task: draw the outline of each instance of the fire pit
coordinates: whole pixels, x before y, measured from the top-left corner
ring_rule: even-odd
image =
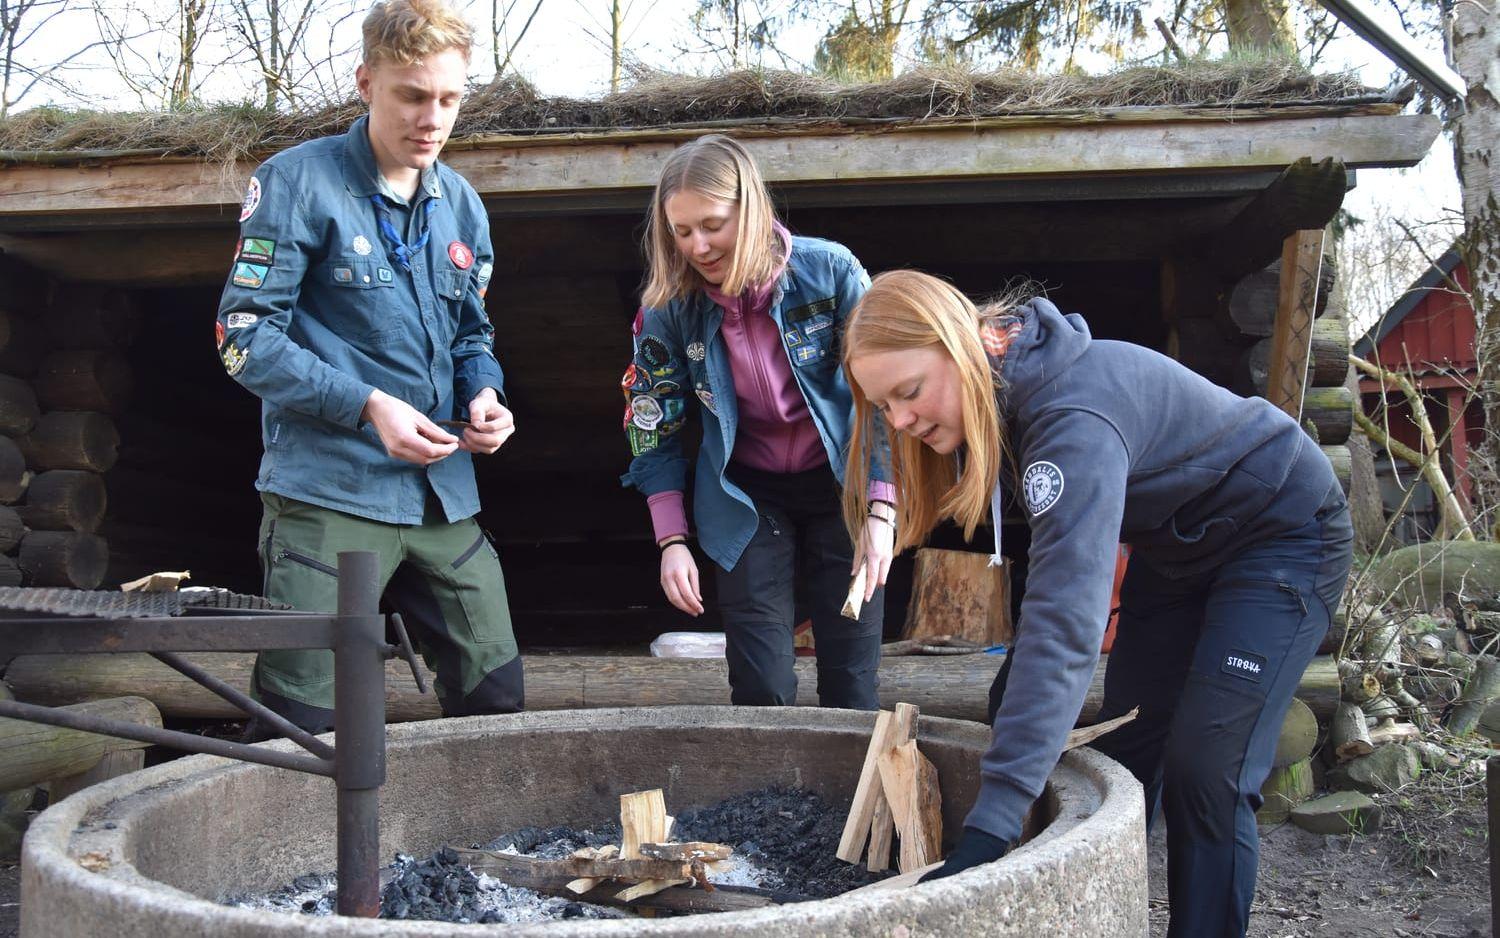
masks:
[[[672,806],[704,805],[768,784],[802,786],[837,804],[849,803],[875,716],[845,711],[725,707],[543,712],[401,725],[389,730],[388,782],[381,792],[381,855],[429,852],[445,845],[485,841],[497,832],[535,824],[584,824],[614,812],[619,793],[660,786]],[[333,793],[320,778],[209,757],[191,757],[89,789],[51,808],[33,822],[23,849],[22,938],[58,938],[107,933],[125,938],[210,934],[227,938],[294,935],[472,935],[484,926],[295,916],[225,907],[213,900],[272,888],[303,872],[333,869]],[[994,865],[913,889],[856,893],[827,900],[715,915],[503,926],[505,934],[561,936],[817,934],[821,935],[934,934],[1145,936],[1148,930],[1141,789],[1121,767],[1084,749],[1063,758],[1032,821],[1039,831],[1030,843]],[[938,768],[950,844],[977,787],[977,758],[989,741],[986,726],[924,717],[919,732],[921,747]]]

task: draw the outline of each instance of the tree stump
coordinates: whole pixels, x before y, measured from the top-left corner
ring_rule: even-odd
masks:
[[[988,567],[988,555],[972,552],[924,548],[917,551],[913,574],[913,591],[901,639],[915,639],[940,635],[950,635],[987,646],[1009,642],[1013,635],[1009,615],[1008,566]]]
[[[1261,789],[1264,805],[1255,813],[1259,824],[1279,824],[1289,819],[1292,809],[1311,798],[1314,790],[1314,784],[1310,757],[1273,769]]]

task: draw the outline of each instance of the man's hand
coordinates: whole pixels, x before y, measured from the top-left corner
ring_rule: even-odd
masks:
[[[459,439],[436,425],[431,420],[404,401],[376,389],[369,395],[360,417],[373,424],[389,456],[423,466],[427,466],[449,456],[460,447]]]
[[[516,431],[512,413],[499,403],[495,389],[487,387],[481,390],[469,404],[469,417],[470,427],[465,430],[459,447],[473,454],[492,454]]]
[[[702,614],[704,610],[699,582],[699,572],[691,551],[685,544],[678,543],[666,547],[662,554],[660,568],[660,580],[664,593],[673,606],[684,612],[694,616]]]
[[[976,866],[999,859],[1009,852],[1012,845],[988,833],[973,827],[965,826],[959,841],[942,866],[923,876],[920,882],[928,882],[950,876]]]

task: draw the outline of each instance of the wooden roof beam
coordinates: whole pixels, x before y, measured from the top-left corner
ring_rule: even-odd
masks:
[[[1153,120],[1143,115],[1020,121],[990,120],[961,125],[906,125],[878,130],[748,136],[744,140],[770,180],[777,184],[862,183],[1075,177],[1280,169],[1302,157],[1339,159],[1350,168],[1416,165],[1440,131],[1434,115],[1359,114],[1281,118],[1261,114]],[[13,165],[0,168],[0,220],[150,209],[162,212],[214,209],[231,217],[253,165],[220,166],[195,160],[167,160],[63,167]],[[623,142],[607,134],[575,140],[511,138],[456,148],[444,158],[493,204],[512,198],[553,197],[564,212],[571,198],[596,197],[600,192],[649,189],[680,136]]]

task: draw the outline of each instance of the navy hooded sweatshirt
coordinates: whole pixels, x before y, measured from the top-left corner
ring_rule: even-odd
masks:
[[[1023,815],[1040,793],[1084,704],[1107,624],[1118,542],[1132,545],[1131,563],[1147,563],[1169,576],[1182,577],[1213,569],[1245,546],[1300,527],[1331,497],[1342,496],[1328,460],[1294,420],[1262,398],[1240,398],[1156,351],[1129,343],[1092,339],[1083,318],[1063,315],[1048,300],[1034,299],[1019,309],[1022,326],[1002,358],[990,359],[1000,375],[999,408],[1019,478],[1011,480],[1032,531],[1029,570],[1006,694],[994,721],[992,744],[981,760],[981,791],[965,823],[1010,842],[1020,837]]]

